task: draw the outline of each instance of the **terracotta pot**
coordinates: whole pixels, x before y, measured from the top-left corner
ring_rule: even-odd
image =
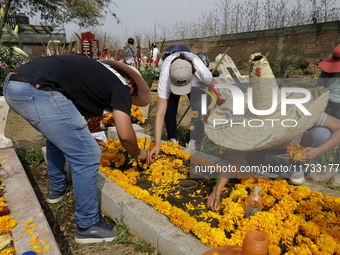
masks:
[[[198,185],[198,183],[196,181],[188,179],[184,180],[181,180],[178,184],[179,187],[184,190],[188,190],[196,188]]]
[[[265,255],[267,254],[268,240],[267,236],[263,233],[261,231],[255,230],[248,230],[246,234],[242,247],[242,255]]]
[[[240,246],[221,246],[212,249],[208,251],[201,255],[212,255],[217,253],[219,255],[241,255],[242,249],[242,247]]]
[[[268,240],[267,236],[263,233],[261,231],[255,230],[249,230],[246,234],[245,238],[244,238],[242,247],[238,246],[222,246],[215,248],[212,249],[208,251],[201,255],[214,255],[212,254],[216,253],[219,255],[267,255]]]

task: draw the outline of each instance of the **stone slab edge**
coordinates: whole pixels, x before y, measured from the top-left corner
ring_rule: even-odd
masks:
[[[185,255],[189,254],[194,255],[200,255],[210,249],[210,247],[203,243],[191,234],[187,234],[170,222],[168,218],[155,210],[154,208],[129,194],[119,186],[113,182],[101,172],[99,172],[98,181],[98,187],[97,194],[101,210],[113,218],[126,225],[131,233],[140,239],[149,243],[163,255]]]
[[[39,236],[38,240],[47,240],[47,245],[49,245],[49,250],[43,254],[57,255],[61,254],[60,250],[38,200],[27,176],[19,160],[13,147],[12,148],[0,149],[0,155],[5,159],[1,162],[4,170],[0,174],[5,175],[5,179],[2,183],[6,192],[6,199],[7,203],[10,208],[10,216],[15,215],[14,219],[18,222],[17,226],[11,232],[13,239],[20,238],[14,243],[14,247],[18,249],[17,254],[21,254],[27,251],[33,250],[30,245],[31,237],[34,236]],[[32,221],[37,224],[32,235],[28,236],[28,233],[23,230],[26,221]],[[40,245],[44,248],[46,244],[42,243],[37,243]],[[40,237],[41,233],[46,233]]]

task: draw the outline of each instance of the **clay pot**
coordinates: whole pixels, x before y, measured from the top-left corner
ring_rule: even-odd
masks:
[[[179,187],[184,190],[190,190],[195,188],[199,185],[198,184],[196,181],[188,179],[184,179],[186,180],[181,180],[178,184]]]
[[[230,246],[222,246],[214,248],[208,251],[201,255],[212,255],[217,253],[219,255],[241,255],[242,249],[242,247],[240,246],[234,246],[228,245]]]
[[[268,240],[267,236],[263,233],[257,230],[248,230],[244,238],[242,247],[238,246],[222,246],[215,248],[212,249],[208,251],[201,255],[212,255],[216,253],[220,255],[267,255]]]
[[[241,255],[265,255],[267,254],[268,240],[267,236],[263,233],[261,231],[255,230],[248,230],[246,234],[244,241],[243,239],[242,251]]]

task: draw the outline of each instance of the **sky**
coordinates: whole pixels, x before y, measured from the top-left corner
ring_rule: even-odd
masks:
[[[202,15],[202,11],[212,11],[219,7],[217,5],[226,0],[163,0],[162,0],[112,0],[116,4],[111,4],[110,8],[114,11],[121,22],[118,25],[116,19],[109,14],[104,22],[104,25],[96,28],[101,31],[106,32],[111,35],[119,35],[127,37],[133,35],[135,31],[154,29],[155,24],[162,24],[172,28],[176,21],[183,21],[190,22],[197,21]],[[78,26],[73,23],[69,23],[65,25],[65,28],[68,41],[74,33],[91,31],[91,29],[84,29],[80,30]],[[30,24],[39,24],[40,21],[38,17],[30,18]],[[242,3],[248,0],[231,0],[231,5],[237,2]],[[336,6],[340,7],[340,0],[335,0]],[[291,1],[295,2],[295,0],[289,0],[288,5]]]
[[[96,28],[111,34],[118,34],[122,35],[131,34],[135,31],[146,29],[152,29],[155,27],[155,23],[165,25],[170,27],[175,24],[175,21],[185,21],[189,22],[198,20],[204,10],[213,10],[217,8],[216,4],[220,3],[222,0],[173,0],[169,1],[163,0],[113,0],[118,7],[113,4],[110,6],[122,23],[118,24],[115,18],[108,16],[103,26]],[[79,32],[79,27],[74,24],[70,23],[65,25],[67,37],[69,38],[72,33]],[[39,19],[37,18],[30,18],[30,24],[39,24]],[[89,31],[89,29],[83,29],[81,32]]]

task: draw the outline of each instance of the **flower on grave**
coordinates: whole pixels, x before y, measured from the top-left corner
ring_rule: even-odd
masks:
[[[143,115],[139,107],[134,105],[132,105],[131,110],[131,119],[132,123],[141,124],[143,120]],[[103,116],[102,123],[103,125],[108,127],[109,126],[115,126],[114,119],[114,117],[112,113],[108,113],[110,114],[106,114]]]
[[[292,159],[296,162],[302,162],[304,160],[306,153],[306,152],[303,147],[299,144],[292,144],[294,145],[289,145],[287,148],[287,157],[291,158]]]
[[[177,226],[186,233],[191,232],[203,242],[212,247],[224,245],[237,245],[241,246],[247,230],[256,229],[267,235],[269,241],[268,246],[268,255],[282,254],[280,247],[286,247],[286,254],[340,254],[340,248],[338,244],[340,240],[339,232],[340,228],[340,222],[339,218],[340,212],[340,198],[328,196],[324,196],[319,192],[313,192],[307,187],[300,186],[296,187],[288,184],[285,180],[255,179],[241,179],[239,183],[234,185],[233,191],[226,198],[222,199],[217,212],[209,211],[206,207],[199,204],[195,206],[193,202],[185,202],[185,210],[174,206],[164,199],[178,191],[171,188],[180,179],[184,178],[183,172],[189,174],[188,169],[185,170],[184,162],[180,162],[182,157],[171,161],[167,155],[181,155],[180,151],[185,152],[175,143],[166,142],[161,147],[161,152],[168,154],[160,157],[152,164],[143,167],[145,174],[148,174],[153,187],[146,189],[136,186],[137,181],[142,175],[136,170],[137,165],[123,172],[118,169],[109,169],[106,163],[120,160],[118,155],[122,154],[122,147],[119,141],[108,140],[107,144],[108,150],[102,154],[101,171],[130,194],[153,207],[158,211],[168,217]],[[244,199],[254,186],[259,186],[263,196],[264,210],[248,218],[244,218]],[[138,138],[137,141],[140,148],[150,149],[155,145],[145,138]],[[212,227],[211,221],[218,221],[218,227]],[[200,214],[194,216],[190,214],[195,210],[199,210]],[[196,163],[205,164],[204,160],[196,159]],[[181,199],[179,194],[172,198]],[[230,232],[227,236],[225,231]]]

